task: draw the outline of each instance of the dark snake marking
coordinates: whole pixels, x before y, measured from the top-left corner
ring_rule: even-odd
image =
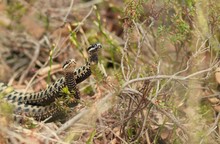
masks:
[[[66,85],[65,81],[65,77],[62,77],[52,84],[48,86],[48,88],[39,92],[33,93],[25,93],[21,92],[13,91],[9,93],[4,97],[6,101],[17,102],[21,102],[25,104],[28,104],[42,106],[47,105],[47,104],[55,101],[55,99],[63,95],[61,91]],[[89,54],[89,59],[87,63],[73,72],[68,76],[74,77],[76,84],[79,84],[90,76],[92,72],[91,71],[91,65],[93,65],[97,64],[98,60],[98,50],[102,47],[101,44],[97,43],[90,46],[87,50]],[[0,86],[4,84],[0,83],[1,84]]]

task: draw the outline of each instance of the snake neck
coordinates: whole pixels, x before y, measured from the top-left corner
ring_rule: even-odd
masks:
[[[89,53],[89,64],[94,65],[96,65],[98,62],[98,52],[91,52],[93,53]]]
[[[71,92],[75,90],[76,88],[76,81],[73,74],[70,72],[66,72],[65,75],[65,80],[66,86],[67,86],[69,91]]]
[[[65,81],[67,88],[68,86],[68,91],[69,91],[71,95],[73,95],[75,99],[80,99],[80,94],[78,89],[77,86],[76,80],[73,73],[71,72],[66,72],[65,75]],[[73,104],[74,106],[78,104],[79,103],[74,101]],[[70,103],[70,107],[71,105],[73,103]]]

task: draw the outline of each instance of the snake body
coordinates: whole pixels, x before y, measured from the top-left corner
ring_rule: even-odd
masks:
[[[60,112],[62,110],[54,103],[52,103],[48,105],[44,106],[38,106],[25,104],[17,102],[15,102],[11,103],[15,106],[14,113],[14,114],[19,115],[23,115],[29,117],[33,117],[35,120],[40,121],[44,120],[49,117],[54,115]]]
[[[54,101],[58,96],[59,98],[62,94],[63,96],[62,88],[67,87],[70,92],[74,97],[75,99],[79,99],[79,91],[76,85],[84,80],[90,76],[92,72],[90,66],[98,63],[98,57],[97,53],[100,48],[101,48],[101,44],[95,44],[90,46],[87,50],[89,54],[89,59],[87,63],[83,66],[79,68],[74,71],[75,66],[71,65],[69,68],[65,69],[65,77],[63,77],[59,79],[45,90],[35,93],[25,93],[14,91],[7,93],[4,97],[5,100],[15,106],[15,108],[14,113],[20,115],[24,114],[25,116],[32,117],[35,119],[40,121],[45,119],[51,116],[59,114],[61,110]],[[9,87],[3,83],[0,83],[0,94],[5,92],[3,91]],[[78,103],[79,102],[76,101],[68,103],[68,106],[74,106],[78,104]],[[71,62],[67,62],[67,64],[69,63]]]
[[[62,108],[55,102],[47,104],[49,105],[41,106],[31,105],[20,102],[19,102],[12,100],[7,100],[7,102],[12,104],[15,108],[14,109],[14,114],[17,115],[23,115],[28,117],[32,117],[36,120],[40,121],[45,119],[51,116],[54,117],[62,113]],[[72,59],[65,63],[63,68],[65,73],[65,82],[67,87],[76,87],[76,81],[75,79],[72,71],[70,71],[70,68],[75,68],[75,61]],[[0,89],[2,93],[6,93],[8,88],[5,84],[4,86],[1,82],[1,89]],[[64,103],[62,106],[66,106]],[[79,97],[78,94],[77,97]],[[16,117],[15,118],[16,120]]]
[[[74,66],[75,65],[71,64],[74,60],[72,59],[68,61],[67,60],[66,64],[64,64],[63,68],[65,71],[64,70],[65,80],[65,84],[68,90],[69,97],[72,99],[67,103],[69,107],[70,106],[73,107],[77,105],[78,104],[78,100],[80,99],[79,89],[78,91],[76,80],[74,76],[74,72],[72,70]]]
[[[5,96],[4,98],[8,101],[15,102],[20,102],[28,104],[43,106],[54,101],[57,97],[60,97],[61,93],[60,95],[61,90],[65,87],[65,77],[61,77],[61,78],[57,80],[57,81],[50,85],[49,86],[46,90],[43,90],[39,92],[33,93],[25,93],[21,92],[13,91]],[[98,63],[98,55],[97,53],[100,48],[101,48],[101,44],[97,43],[99,44],[94,44],[90,46],[87,50],[89,54],[89,59],[87,63],[86,61],[86,64],[75,70],[73,69],[71,70],[75,72],[72,72],[68,75],[73,75],[76,83],[78,84],[79,83],[83,81],[90,76],[92,72],[91,71],[90,66]]]

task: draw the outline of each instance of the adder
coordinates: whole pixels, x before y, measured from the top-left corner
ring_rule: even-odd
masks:
[[[96,65],[98,62],[98,51],[102,46],[98,43],[99,44],[94,44],[90,46],[87,50],[89,54],[89,59],[85,65],[79,68],[74,71],[75,65],[75,61],[71,60],[65,63],[63,67],[64,69],[65,75],[66,76],[59,79],[53,84],[49,86],[46,90],[36,93],[23,93],[12,90],[14,91],[5,94],[7,95],[4,98],[6,101],[14,105],[15,109],[14,113],[20,115],[22,114],[29,117],[32,117],[37,120],[43,120],[60,112],[61,109],[56,105],[58,104],[54,102],[56,98],[61,96],[62,94],[63,96],[62,88],[67,87],[70,92],[70,94],[73,94],[75,100],[79,99],[79,92],[76,86],[76,85],[84,80],[90,76],[92,72],[91,71],[91,67],[92,65]],[[9,88],[9,87],[2,83],[0,83],[0,93],[4,94],[6,92],[3,92]],[[68,106],[72,105],[73,106],[77,105],[78,101],[73,101],[68,104]]]
[[[57,80],[57,81],[50,85],[49,85],[47,89],[39,92],[33,93],[28,93],[18,92],[15,90],[11,92],[4,96],[4,99],[13,103],[14,102],[20,102],[29,104],[42,106],[52,102],[58,97],[60,97],[60,93],[61,91],[65,86],[65,78],[63,77]],[[75,70],[73,74],[77,84],[81,83],[83,81],[88,78],[91,74],[92,73],[91,68],[92,65],[96,65],[98,62],[98,52],[100,48],[102,48],[101,44],[97,43],[90,46],[87,50],[87,51],[89,55],[88,62],[87,60],[86,64]],[[0,89],[4,84],[2,83],[0,83]]]

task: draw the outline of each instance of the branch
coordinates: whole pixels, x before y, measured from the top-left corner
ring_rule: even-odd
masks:
[[[196,72],[187,76],[183,76],[167,75],[159,75],[146,77],[133,79],[127,82],[123,85],[122,84],[122,89],[123,89],[128,85],[136,82],[149,80],[162,79],[170,79],[177,80],[181,80],[181,81],[189,79],[197,75],[199,75],[212,70],[214,67],[213,65],[213,67],[203,70]]]

